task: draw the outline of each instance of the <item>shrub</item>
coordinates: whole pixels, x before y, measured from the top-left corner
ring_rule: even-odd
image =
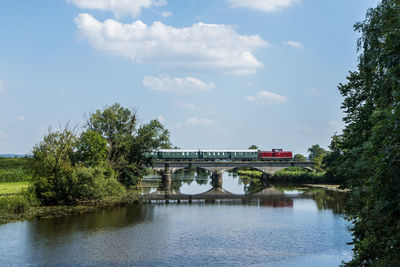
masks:
[[[113,195],[119,195],[125,191],[124,187],[117,181],[113,172],[104,168],[100,167],[94,167],[90,168],[86,167],[79,167],[74,170],[73,176],[74,184],[72,194],[72,198],[75,199],[88,200],[101,199],[101,198]]]

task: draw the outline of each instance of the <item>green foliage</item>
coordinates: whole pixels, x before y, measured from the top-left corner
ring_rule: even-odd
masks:
[[[0,169],[0,182],[17,182],[30,181],[32,176],[31,175],[30,171],[25,169]]]
[[[108,162],[112,168],[119,169],[127,164],[126,158],[129,153],[129,146],[132,142],[133,135],[135,134],[137,117],[135,112],[129,109],[121,107],[121,104],[116,103],[111,106],[107,107],[102,110],[98,110],[94,113],[90,114],[86,121],[86,129],[96,132],[106,139],[108,144],[108,149],[107,158]]]
[[[19,214],[25,212],[29,206],[29,202],[25,196],[21,194],[17,195],[0,197],[0,214],[8,214],[6,213]]]
[[[172,146],[169,140],[169,132],[158,120],[153,120],[136,129],[136,114],[132,111],[122,107],[117,103],[102,110],[98,110],[87,118],[86,129],[79,137],[67,127],[59,131],[49,132],[40,143],[36,144],[33,150],[32,169],[33,173],[32,184],[35,195],[44,205],[69,204],[84,200],[96,200],[112,196],[125,196],[126,190],[119,182],[123,183],[127,188],[136,185],[141,181],[141,177],[147,172],[147,167],[152,165],[152,159],[145,157],[145,152],[161,148],[168,148]]]
[[[25,158],[0,158],[0,169],[29,169],[32,159],[27,157]]]
[[[254,145],[252,145],[247,149],[258,149],[258,146]]]
[[[91,168],[79,166],[73,171],[72,176],[73,184],[71,192],[71,198],[75,200],[89,200],[100,199],[104,197],[116,195],[124,194],[125,190],[121,184],[116,180],[112,171],[99,167],[93,167]]]
[[[106,164],[107,157],[108,151],[107,143],[106,139],[101,136],[98,132],[91,131],[83,132],[80,136],[76,144],[75,161],[83,163],[86,166],[101,166]]]
[[[0,158],[0,182],[17,182],[30,181],[31,178],[30,167],[32,160],[31,158]]]
[[[311,183],[315,184],[322,183],[331,183],[331,181],[326,177],[324,172],[320,172],[318,173],[309,171],[301,170],[294,171],[292,170],[282,170],[275,173],[271,176],[271,180],[274,181],[288,183]]]
[[[72,167],[72,162],[74,150],[75,145],[77,137],[72,131],[66,128],[60,131],[50,132],[45,136],[43,141],[33,147],[33,171],[36,177],[57,177],[59,173],[65,172]]]
[[[362,34],[358,42],[358,47],[360,52],[358,70],[351,72],[347,78],[347,84],[339,84],[339,90],[344,98],[342,108],[345,114],[344,121],[346,125],[342,135],[334,137],[331,144],[332,154],[325,161],[328,167],[328,174],[337,177],[344,177],[346,181],[345,185],[351,192],[347,210],[350,220],[354,221],[353,236],[354,252],[353,259],[344,265],[351,266],[396,266],[400,264],[400,132],[400,6],[399,0],[383,0],[376,8],[368,10],[365,21],[355,24],[355,29]]]
[[[169,131],[157,120],[153,120],[146,124],[141,125],[138,129],[136,126],[136,113],[128,109],[121,107],[117,102],[113,105],[102,110],[98,110],[87,118],[87,128],[99,134],[107,140],[109,150],[107,156],[108,164],[117,172],[118,180],[128,187],[136,185],[141,181],[141,177],[147,173],[146,167],[152,166],[152,159],[145,157],[145,153],[151,151],[161,148],[170,148],[171,144],[169,140]]]
[[[12,214],[19,214],[23,213],[29,209],[31,207],[36,206],[39,204],[33,192],[33,191],[28,189],[21,192],[17,194],[13,195],[4,196],[0,196],[0,223],[2,218],[3,217],[7,217],[7,215]]]
[[[309,159],[312,161],[314,161],[314,168],[317,172],[321,172],[325,170],[324,162],[324,158],[328,155],[328,151],[327,151],[321,147],[317,144],[314,145],[308,149],[309,155]]]
[[[305,161],[307,160],[306,157],[301,154],[295,154],[293,158],[293,161]]]

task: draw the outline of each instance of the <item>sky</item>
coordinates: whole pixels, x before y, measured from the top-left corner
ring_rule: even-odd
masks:
[[[348,72],[356,69],[358,56],[356,46],[359,33],[353,31],[353,25],[363,19],[368,8],[377,6],[378,0],[153,0],[1,0],[0,5],[0,153],[31,153],[33,146],[42,140],[50,127],[54,130],[68,123],[81,129],[84,121],[83,116],[117,102],[123,106],[137,111],[140,123],[146,123],[153,119],[159,119],[170,132],[173,145],[185,149],[245,149],[254,144],[261,149],[281,148],[306,155],[309,147],[316,143],[326,148],[335,132],[339,133],[343,127],[341,105],[342,99],[337,89],[339,83],[345,83]]]

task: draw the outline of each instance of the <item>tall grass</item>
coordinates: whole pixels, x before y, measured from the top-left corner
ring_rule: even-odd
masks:
[[[30,206],[30,204],[28,198],[23,194],[19,194],[17,195],[0,197],[0,215],[7,214],[20,214],[26,211]]]
[[[0,158],[0,182],[23,182],[30,181],[31,179],[31,174],[29,170],[31,162],[31,158]]]

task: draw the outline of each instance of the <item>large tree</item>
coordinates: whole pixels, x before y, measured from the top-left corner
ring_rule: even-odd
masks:
[[[305,156],[301,154],[295,154],[293,158],[293,161],[305,161],[307,160]]]
[[[313,145],[308,149],[309,155],[309,159],[312,161],[314,161],[314,169],[318,172],[320,172],[324,170],[325,169],[324,162],[324,158],[328,155],[328,151],[321,147],[317,144],[314,145]]]
[[[146,173],[146,166],[150,166],[152,162],[150,158],[145,157],[145,152],[153,151],[162,148],[170,148],[171,144],[169,140],[169,131],[157,120],[151,120],[148,124],[144,124],[139,127],[137,125],[137,116],[135,111],[122,107],[120,104],[116,103],[111,106],[105,108],[89,115],[86,119],[86,126],[87,130],[97,133],[107,140],[108,145],[107,156],[107,161],[112,168],[117,171],[118,177],[121,182],[127,186],[131,186],[137,184],[142,176]]]
[[[118,103],[114,103],[113,105],[97,111],[86,117],[86,129],[98,133],[106,139],[108,143],[108,148],[107,159],[112,168],[117,168],[122,165],[126,165],[126,157],[129,152],[129,145],[132,137],[136,131],[137,116],[135,111],[123,107]]]
[[[350,197],[347,210],[349,217],[354,222],[353,233],[354,254],[352,260],[345,265],[352,266],[399,266],[400,260],[400,106],[400,2],[396,0],[384,0],[375,7],[368,10],[365,20],[355,25],[355,30],[361,32],[361,37],[358,42],[358,48],[360,53],[358,69],[347,76],[347,83],[338,85],[340,92],[344,98],[342,108],[345,114],[344,120],[346,126],[341,136],[335,136],[331,145],[333,152],[329,162],[328,171],[336,176],[343,176],[347,180],[345,185],[350,191]]]

